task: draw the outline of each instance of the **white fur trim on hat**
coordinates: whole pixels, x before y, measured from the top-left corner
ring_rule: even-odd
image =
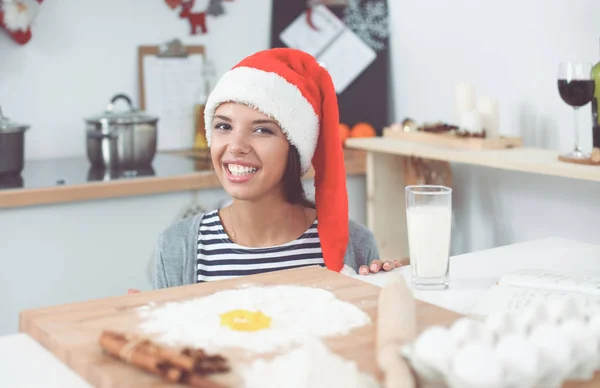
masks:
[[[224,74],[210,94],[205,109],[205,117],[206,135],[209,146],[211,136],[213,115],[220,104],[227,102],[233,102],[242,103],[252,107],[277,121],[285,134],[289,142],[298,149],[303,173],[309,170],[319,135],[319,119],[310,102],[304,97],[299,89],[278,74],[248,67],[237,67]]]

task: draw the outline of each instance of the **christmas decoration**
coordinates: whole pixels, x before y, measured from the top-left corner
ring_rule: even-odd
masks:
[[[165,0],[167,4],[171,9],[175,9],[179,7],[181,5],[182,1],[183,0]]]
[[[212,16],[217,17],[223,15],[225,12],[224,8],[222,4],[225,1],[233,1],[231,0],[210,0],[205,10],[201,12],[194,12],[193,10],[196,0],[165,0],[166,4],[172,9],[175,10],[181,6],[181,10],[178,16],[183,19],[188,19],[190,26],[190,32],[193,36],[199,33],[205,34],[208,32],[207,23],[207,16]]]
[[[348,0],[348,5],[344,11],[344,23],[368,45],[374,50],[378,52],[382,51],[386,45],[381,41],[389,37],[388,17],[388,13],[385,0],[381,0],[367,1],[364,6],[361,6],[361,0]]]
[[[38,12],[38,9],[43,0],[0,0],[0,27],[6,30],[13,40],[19,44],[24,45],[31,39],[32,35],[30,26]]]
[[[210,2],[207,8],[206,12],[208,15],[215,16],[220,16],[224,14],[225,12],[222,4],[222,0],[210,0]]]
[[[188,1],[183,1],[181,4],[182,9],[179,15],[181,19],[182,18],[187,18],[190,24],[191,32],[192,35],[196,35],[198,27],[200,27],[202,34],[207,33],[206,18],[206,12],[191,12],[196,0],[190,0]]]

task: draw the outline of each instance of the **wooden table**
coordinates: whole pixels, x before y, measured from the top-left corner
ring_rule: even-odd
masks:
[[[600,245],[587,244],[557,237],[550,237],[457,256],[451,258],[450,289],[443,291],[428,291],[412,290],[416,298],[434,305],[466,315],[487,289],[506,273],[523,268],[543,268],[561,271],[566,271],[575,275],[599,271]],[[25,332],[37,331],[36,337],[42,338],[45,346],[53,349],[66,346],[76,347],[81,340],[80,336],[69,336],[69,331],[78,324],[84,325],[107,312],[113,312],[119,308],[127,309],[144,303],[155,295],[166,298],[165,291],[158,291],[153,293],[125,296],[102,301],[93,301],[72,305],[74,315],[89,316],[77,323],[69,311],[69,306],[60,306],[23,313],[22,328]],[[18,377],[18,370],[25,370],[31,360],[37,360],[38,382],[45,377],[54,379],[55,387],[78,388],[87,388],[87,383],[73,383],[74,379],[71,372],[57,366],[55,357],[49,357],[44,350],[36,346],[30,346],[29,341],[24,339],[17,341],[10,338],[0,337],[0,356],[13,354],[23,356],[11,357],[12,363],[0,364],[0,376],[8,376],[8,381],[0,379],[0,384],[5,383],[12,387],[28,386],[25,380],[10,377]],[[367,283],[368,295],[373,295],[374,287],[386,285],[389,277],[399,272],[410,282],[410,266],[388,273],[382,273],[366,276],[356,276],[355,281]],[[373,317],[375,309],[372,299],[359,305]],[[54,350],[56,354],[67,363],[75,361],[69,358],[69,353]],[[581,384],[569,384],[568,387],[593,387],[594,381]],[[424,306],[431,306],[419,303],[420,319],[426,319]],[[190,286],[184,290],[191,295],[195,294],[194,286]],[[96,326],[89,329],[92,333],[97,333],[100,329]],[[345,286],[357,287],[354,283],[344,281]],[[319,284],[319,279],[313,279],[314,284]],[[21,339],[29,334],[20,334]],[[359,297],[355,293],[350,299]],[[107,323],[113,319],[108,315]],[[59,336],[52,334],[63,331]],[[37,376],[29,376],[32,381]]]
[[[391,138],[375,137],[377,138],[353,138],[346,141],[346,147],[367,152],[366,174],[367,184],[367,226],[373,231],[383,257],[409,257],[406,226],[405,201],[404,161],[406,157],[413,157],[507,170],[600,182],[600,166],[589,166],[562,162],[558,160],[558,152],[550,150],[529,148],[525,147],[499,150],[464,150],[426,144],[409,142]]]

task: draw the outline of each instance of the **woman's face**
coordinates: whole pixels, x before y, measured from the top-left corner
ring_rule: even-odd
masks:
[[[218,107],[213,118],[211,138],[211,158],[218,178],[224,189],[232,198],[250,201],[257,200],[274,193],[283,194],[283,177],[285,170],[290,146],[286,137],[276,121],[254,109],[244,104],[232,103],[225,103]]]

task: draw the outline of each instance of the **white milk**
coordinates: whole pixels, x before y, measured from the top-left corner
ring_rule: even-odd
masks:
[[[451,230],[451,208],[444,206],[423,206],[409,207],[407,210],[407,221],[410,261],[412,266],[413,274],[420,278],[440,278],[446,275],[448,265]]]

